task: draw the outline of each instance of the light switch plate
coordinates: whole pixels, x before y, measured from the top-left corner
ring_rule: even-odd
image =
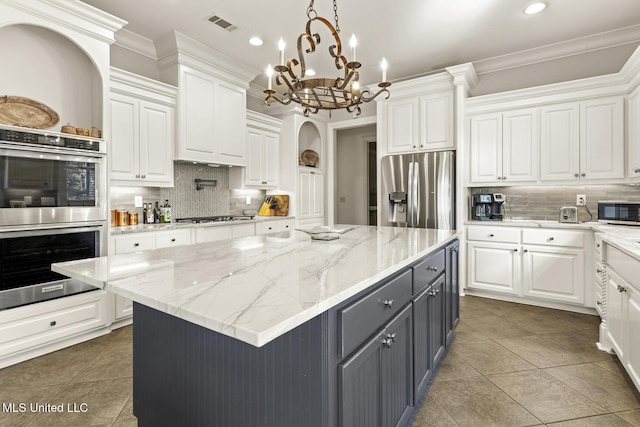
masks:
[[[142,207],[143,203],[142,198],[142,196],[135,196],[134,199],[134,206],[137,207]]]

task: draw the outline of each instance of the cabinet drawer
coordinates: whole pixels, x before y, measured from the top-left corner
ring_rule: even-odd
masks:
[[[404,306],[409,302],[412,295],[412,270],[407,270],[401,275],[389,281],[371,293],[363,297],[344,308],[338,310],[339,344],[342,356],[348,355],[371,335],[388,321]]]
[[[132,253],[139,251],[151,250],[155,249],[155,233],[137,233],[129,235],[114,236],[115,250],[115,255]]]
[[[173,230],[161,231],[156,233],[156,247],[157,249],[175,246],[187,245],[191,244],[191,230],[187,229],[183,229],[181,230]]]
[[[196,243],[201,243],[231,239],[232,237],[231,227],[227,226],[212,226],[210,227],[196,228]]]
[[[232,238],[246,237],[255,235],[255,223],[250,223],[246,224],[234,225],[232,227]]]
[[[287,220],[268,220],[256,223],[256,235],[291,230],[295,229],[295,222],[292,218]]]
[[[502,227],[479,226],[477,227],[469,227],[467,230],[468,240],[472,240],[492,242],[515,243],[519,243],[521,230],[516,228]]]
[[[551,229],[523,229],[523,243],[526,244],[560,246],[584,247],[584,234],[580,231],[575,231]]]
[[[107,292],[98,290],[90,292],[4,311],[0,317],[0,357],[53,342],[79,333],[106,326],[107,322]]]
[[[429,256],[418,264],[413,267],[413,295],[418,293],[427,286],[432,283],[432,281],[445,271],[445,250],[439,250],[438,252]]]

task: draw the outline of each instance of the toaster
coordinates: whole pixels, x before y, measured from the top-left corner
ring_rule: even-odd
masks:
[[[559,222],[562,223],[578,223],[578,211],[577,207],[561,207],[560,210],[560,215]]]

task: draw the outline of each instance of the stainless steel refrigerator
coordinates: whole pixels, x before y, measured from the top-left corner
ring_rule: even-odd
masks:
[[[451,151],[384,156],[381,161],[382,181],[382,212],[381,225],[386,226],[417,227],[426,228],[455,229],[455,152]]]

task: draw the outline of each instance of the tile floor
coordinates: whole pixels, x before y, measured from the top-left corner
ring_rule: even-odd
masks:
[[[461,298],[461,318],[456,333],[456,338],[413,425],[419,427],[469,426],[474,427],[502,426],[607,427],[640,427],[640,396],[616,358],[596,349],[595,344],[598,340],[599,317],[481,298],[466,296]]]
[[[461,297],[461,319],[456,332],[457,337],[412,427],[470,426],[475,427],[503,426],[608,427],[640,427],[640,396],[614,357],[596,350],[599,318],[584,315],[469,296]],[[22,413],[0,412],[0,427],[93,426],[132,427],[138,425],[132,413],[132,328],[126,327],[100,338],[0,370],[0,402],[7,403],[87,403],[88,411],[84,413]]]

